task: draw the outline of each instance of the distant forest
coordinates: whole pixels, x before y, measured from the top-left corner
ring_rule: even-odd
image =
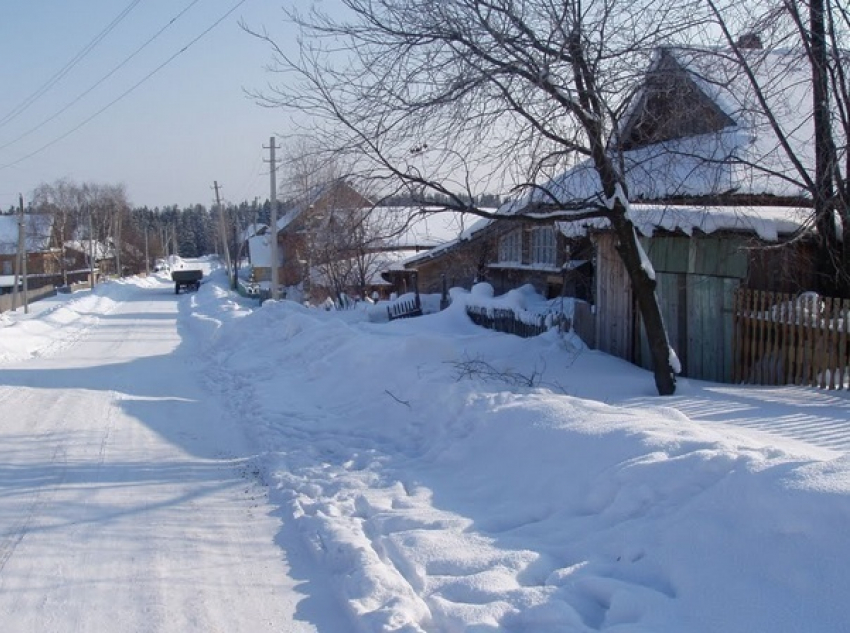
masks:
[[[176,253],[182,257],[199,257],[204,255],[223,252],[222,223],[227,234],[228,247],[232,253],[238,252],[245,230],[252,224],[269,224],[271,204],[267,199],[261,203],[257,201],[223,205],[221,216],[217,211],[200,204],[181,208],[177,205],[162,208],[132,207],[125,209],[126,217],[119,224],[121,231],[122,262],[126,264],[127,272],[138,272],[145,269],[144,256],[146,249],[150,260]],[[448,197],[433,195],[415,201],[411,196],[398,195],[383,199],[378,203],[382,206],[440,206],[448,204]],[[497,208],[502,200],[498,195],[484,194],[475,201],[480,207]],[[87,233],[87,223],[80,216],[71,225],[79,227],[78,233]],[[0,214],[11,215],[18,211],[12,207]],[[286,209],[291,202],[281,201],[281,210]],[[73,215],[82,215],[78,209]],[[83,238],[88,235],[76,235]]]

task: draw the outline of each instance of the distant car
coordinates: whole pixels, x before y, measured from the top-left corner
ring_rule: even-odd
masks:
[[[175,294],[179,294],[181,289],[195,290],[196,291],[200,288],[201,280],[203,276],[203,271],[196,269],[191,269],[187,270],[182,270],[172,271],[171,275],[172,279],[175,283]]]

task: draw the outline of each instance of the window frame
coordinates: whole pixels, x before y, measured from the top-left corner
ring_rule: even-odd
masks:
[[[530,251],[532,264],[539,265],[553,266],[557,265],[557,237],[554,227],[548,226],[543,227],[533,227],[531,230],[531,246]]]
[[[498,259],[499,263],[509,263],[522,264],[522,230],[516,229],[500,236],[498,246]]]

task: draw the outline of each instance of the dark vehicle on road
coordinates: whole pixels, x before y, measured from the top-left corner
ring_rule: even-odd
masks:
[[[175,283],[175,294],[179,294],[181,289],[193,290],[197,291],[200,287],[201,281],[204,273],[200,270],[193,269],[191,270],[178,270],[172,271],[171,275],[172,279]]]

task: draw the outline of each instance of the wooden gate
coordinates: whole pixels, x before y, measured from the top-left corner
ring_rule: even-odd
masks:
[[[850,317],[850,300],[822,297],[814,293],[804,293],[796,297],[786,294],[738,289],[734,295],[733,382],[767,385],[795,384],[832,389],[848,388],[850,379],[850,342],[847,331]]]

